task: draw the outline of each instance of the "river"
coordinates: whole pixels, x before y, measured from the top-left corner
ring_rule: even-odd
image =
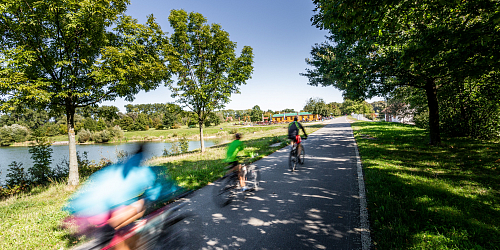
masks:
[[[90,160],[98,161],[103,158],[109,159],[113,162],[117,161],[116,153],[122,150],[131,153],[137,148],[138,142],[131,143],[111,144],[77,144],[76,148],[80,155],[87,151],[87,159]],[[10,165],[14,160],[15,162],[22,163],[25,171],[34,165],[27,147],[0,147],[0,184],[3,185]],[[54,167],[59,164],[64,160],[68,160],[69,150],[68,145],[52,145],[52,162],[51,167]],[[147,142],[147,147],[146,158],[149,158],[162,155],[165,148],[168,150],[171,148],[172,142]],[[213,146],[227,141],[228,140],[219,138],[215,139],[204,140],[205,147]],[[200,148],[200,140],[196,141],[189,141],[189,146],[188,150],[192,150]]]

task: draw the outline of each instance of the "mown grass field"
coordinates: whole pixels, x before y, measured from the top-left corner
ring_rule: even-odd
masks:
[[[477,140],[469,138],[443,138],[443,145],[439,147],[427,145],[428,135],[425,131],[409,125],[381,122],[356,122],[352,124],[364,170],[372,237],[375,249],[500,249],[500,143]]]
[[[48,186],[35,188],[29,193],[22,194],[0,201],[0,249],[68,249],[80,243],[82,239],[73,237],[69,231],[61,228],[61,222],[68,214],[60,210],[73,192],[67,189],[65,183],[54,183]],[[225,157],[226,144],[214,147],[207,148],[206,152],[202,154],[198,151],[176,156],[155,158],[149,161],[149,165],[165,165],[173,178],[178,181],[179,185],[192,190],[200,188],[222,176],[226,165],[223,161]],[[244,156],[242,160],[249,162],[259,159],[281,148],[286,142],[286,125],[276,125],[278,126],[240,128],[239,132],[243,133],[243,140],[246,146],[245,150],[238,155]],[[323,124],[305,124],[307,133],[311,133],[321,128]],[[275,148],[270,146],[281,142],[285,142]],[[253,159],[249,155],[254,155]]]

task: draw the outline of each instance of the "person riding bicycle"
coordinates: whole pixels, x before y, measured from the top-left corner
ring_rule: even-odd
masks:
[[[243,192],[244,191],[248,190],[245,183],[245,170],[243,166],[238,162],[238,158],[237,156],[238,152],[244,149],[244,144],[240,141],[241,137],[240,133],[236,133],[235,136],[235,140],[228,145],[227,151],[226,162],[230,163],[232,166],[231,170],[228,171],[231,172],[235,172],[238,174],[238,178]]]
[[[293,148],[294,144],[298,144],[297,156],[298,155],[300,155],[302,148],[300,142],[301,144],[301,138],[299,134],[299,130],[300,128],[303,132],[306,138],[307,138],[307,133],[306,133],[304,128],[301,123],[298,122],[298,116],[294,116],[294,121],[289,124],[288,129],[288,137],[292,142],[292,146]]]
[[[131,156],[127,161],[107,166],[91,175],[84,185],[73,195],[63,209],[71,215],[66,221],[76,224],[81,234],[93,237],[96,245],[93,248],[99,249],[108,243],[114,236],[116,231],[142,217],[145,213],[147,207],[162,200],[167,200],[181,189],[172,180],[160,177],[160,168],[141,166],[141,162],[143,158],[143,145],[141,145],[136,153]]]

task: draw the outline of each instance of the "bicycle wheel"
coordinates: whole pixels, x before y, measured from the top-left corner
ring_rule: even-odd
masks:
[[[297,157],[299,158],[298,161],[301,165],[303,165],[305,160],[305,150],[303,146],[301,146],[301,152],[299,156]]]
[[[250,166],[247,166],[246,180],[246,184],[247,186],[255,191],[258,191],[260,183],[260,169],[256,166],[252,165],[248,165]]]
[[[297,161],[296,151],[294,148],[291,152],[290,150],[289,161],[289,169],[292,171],[294,171],[296,167]]]
[[[166,220],[161,231],[158,236],[158,240],[155,242],[154,246],[147,247],[142,249],[151,249],[155,250],[166,249],[180,249],[184,250],[193,249],[199,249],[201,246],[202,240],[199,234],[195,232],[196,228],[196,224],[200,224],[201,227],[201,219],[193,214],[185,213],[175,214]]]
[[[227,205],[231,202],[235,195],[235,190],[237,186],[237,179],[235,174],[230,174],[222,179],[220,182],[214,183],[213,191],[213,195],[214,201],[218,206],[223,207]]]

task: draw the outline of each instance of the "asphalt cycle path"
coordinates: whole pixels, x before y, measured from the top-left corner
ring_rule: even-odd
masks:
[[[202,237],[202,243],[197,242],[191,249],[354,249],[368,249],[362,242],[363,225],[360,219],[360,196],[358,179],[356,146],[350,125],[345,116],[327,121],[325,127],[309,135],[308,139],[303,142],[306,154],[304,165],[298,165],[296,172],[291,172],[288,167],[290,145],[254,163],[261,169],[261,188],[256,192],[247,193],[223,208],[219,207],[213,201],[213,189],[217,182],[198,190],[188,200],[188,204],[185,209],[197,214],[193,220],[197,222],[186,226],[197,235]]]

